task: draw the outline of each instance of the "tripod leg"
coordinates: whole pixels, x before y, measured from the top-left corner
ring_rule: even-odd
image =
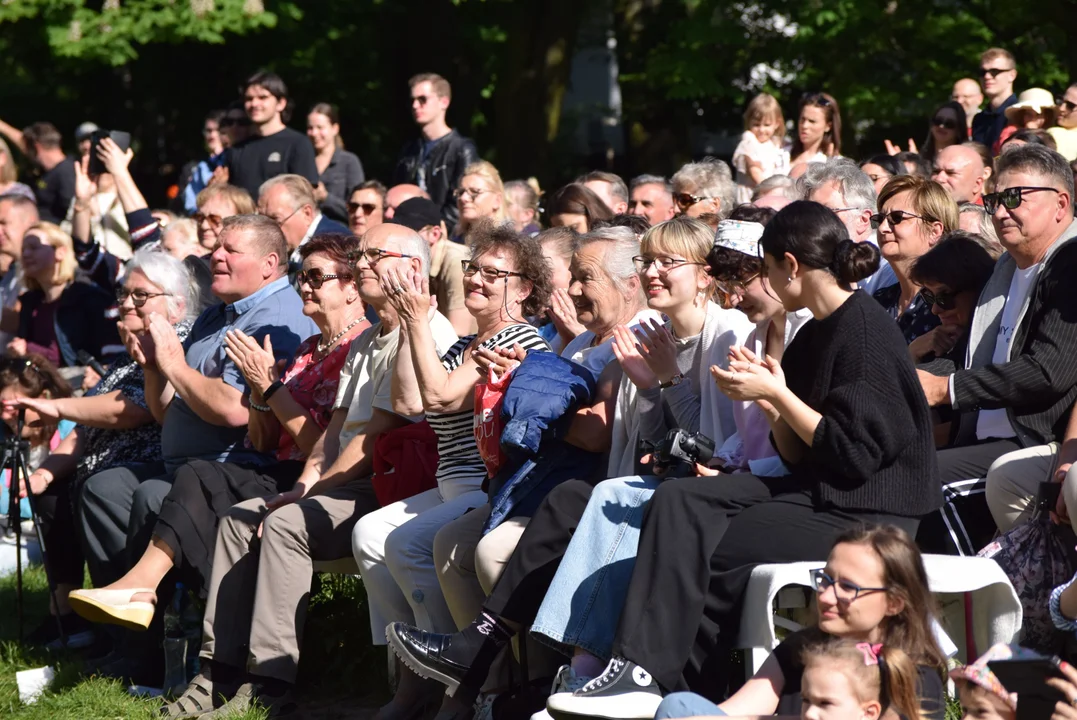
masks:
[[[48,561],[46,548],[40,522],[40,517],[37,510],[37,502],[32,492],[27,492],[28,503],[30,507],[32,520],[38,540],[49,589],[52,605],[57,611],[54,616],[62,644],[67,646],[67,637],[63,627],[59,613],[59,605],[56,593],[56,586],[53,580]],[[15,460],[29,491],[29,475],[25,453],[29,451],[26,443],[19,443],[19,451],[16,455]],[[17,483],[13,482],[13,486],[17,489]]]

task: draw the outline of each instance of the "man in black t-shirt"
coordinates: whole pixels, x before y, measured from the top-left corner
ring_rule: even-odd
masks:
[[[229,149],[227,164],[229,183],[245,189],[253,197],[258,197],[261,185],[267,180],[280,174],[296,174],[304,177],[316,186],[320,180],[315,162],[313,148],[307,136],[285,126],[291,110],[286,87],[282,79],[275,74],[262,71],[249,78],[244,89],[244,108],[251,122],[254,135]]]
[[[41,220],[58,223],[65,218],[74,196],[75,182],[74,160],[64,154],[61,145],[62,138],[55,126],[46,122],[37,122],[23,130],[22,137],[26,153],[43,171],[39,178],[33,183],[33,187]]]

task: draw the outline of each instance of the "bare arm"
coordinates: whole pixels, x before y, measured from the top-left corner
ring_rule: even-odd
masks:
[[[478,378],[476,370],[478,366],[469,354],[451,374],[445,370],[437,353],[429,323],[424,320],[416,321],[409,320],[407,329],[411,357],[423,407],[426,412],[446,413],[469,409],[473,406],[475,385]]]
[[[282,387],[274,393],[268,401],[264,401],[252,392],[251,399],[259,404],[267,405],[272,409],[271,413],[253,411],[250,415],[249,432],[252,442],[259,451],[268,453],[278,448],[281,428],[288,432],[304,455],[309,455],[323,433],[308,411],[301,406],[291,394],[287,387]],[[255,420],[260,425],[256,429]],[[255,440],[258,432],[259,439]]]
[[[166,412],[175,394],[175,389],[155,367],[147,365],[143,367],[144,371],[145,395],[149,409],[154,418],[159,424],[163,424]]]
[[[162,373],[169,383],[198,417],[209,424],[227,427],[244,427],[248,420],[248,411],[242,400],[242,393],[219,378],[208,378],[185,364],[162,368]]]
[[[22,131],[1,120],[0,121],[0,133],[4,136],[24,154],[28,154],[26,143]]]
[[[154,418],[151,412],[133,402],[118,389],[106,394],[87,397],[77,397],[53,399],[37,398],[20,398],[10,404],[29,408],[34,410],[44,417],[56,420],[65,419],[88,426],[109,429],[133,429],[153,422]]]
[[[47,484],[72,477],[76,470],[78,462],[84,451],[84,439],[80,437],[76,428],[49,454],[38,469],[34,473],[42,476]]]
[[[393,371],[391,377],[391,402],[393,411],[401,415],[410,416],[420,415],[424,412],[423,401],[413,363],[407,361],[410,355],[410,343],[406,325],[402,324],[400,328],[397,355],[398,359],[403,356],[404,361],[393,362]]]
[[[590,407],[579,409],[572,421],[565,437],[566,442],[582,449],[592,452],[601,452],[609,449],[611,445],[613,421],[618,390],[622,374],[619,364],[611,361],[600,376],[594,404]]]

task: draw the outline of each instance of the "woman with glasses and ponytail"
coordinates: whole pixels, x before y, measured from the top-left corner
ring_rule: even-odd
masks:
[[[93,577],[100,588],[73,592],[71,604],[80,615],[95,622],[111,623],[138,630],[146,630],[154,614],[157,586],[169,571],[177,567],[186,585],[205,597],[210,576],[219,518],[236,503],[259,497],[270,497],[291,489],[300,475],[307,455],[330,421],[339,380],[352,340],[368,327],[354,277],[350,256],[359,250],[358,240],[349,236],[328,234],[315,237],[301,247],[302,269],[296,274],[305,314],[313,320],[321,332],[300,344],[288,365],[276,362],[268,336],[262,345],[236,329],[223,336],[226,352],[251,388],[246,400],[249,409],[247,442],[262,453],[275,453],[276,465],[258,466],[191,460],[177,471],[172,487],[165,498],[146,551],[126,575],[106,585]]]
[[[882,256],[890,263],[898,282],[875,292],[874,297],[890,316],[895,319],[908,344],[939,326],[939,319],[920,295],[920,287],[911,276],[911,269],[916,260],[937,244],[945,233],[959,229],[960,221],[958,206],[946,190],[936,182],[911,175],[902,175],[893,178],[885,185],[878,199],[879,213],[871,217],[877,228],[878,245]]]
[[[798,109],[797,131],[790,152],[790,167],[816,162],[823,162],[832,157],[841,155],[841,116],[837,101],[829,93],[808,93],[801,99]]]
[[[388,271],[382,278],[382,287],[402,322],[398,361],[393,364],[393,411],[404,416],[424,416],[437,437],[439,460],[436,472],[437,487],[359,518],[351,540],[369,600],[373,643],[384,644],[386,624],[398,619],[436,632],[450,632],[456,627],[440,588],[433,560],[433,538],[443,525],[488,502],[487,493],[481,489],[487,474],[473,430],[475,387],[481,376],[479,360],[500,357],[498,350],[519,352],[548,351],[549,346],[527,319],[545,310],[551,291],[550,267],[537,240],[517,234],[511,224],[496,224],[487,219],[469,224],[468,243],[472,252],[463,269],[466,308],[476,320],[477,333],[462,338],[440,357],[429,329],[431,307],[427,278]],[[381,717],[403,717],[430,700],[437,683],[424,683],[409,670],[401,666],[397,693],[389,705],[382,709]],[[478,172],[487,162],[469,166],[458,189],[466,194],[486,182]],[[474,200],[461,201],[461,223],[471,223]]]

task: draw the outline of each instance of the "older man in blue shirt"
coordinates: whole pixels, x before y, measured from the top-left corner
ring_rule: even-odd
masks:
[[[182,344],[165,318],[152,318],[148,334],[123,337],[129,352],[144,368],[146,399],[153,415],[162,425],[163,464],[111,468],[88,479],[80,494],[79,523],[94,584],[99,587],[118,579],[128,569],[128,557],[139,557],[148,543],[155,516],[170,488],[174,471],[189,458],[256,464],[272,462],[272,458],[256,451],[245,439],[248,415],[246,383],[238,368],[225,356],[223,337],[228,330],[238,329],[260,341],[269,334],[277,359],[289,359],[301,341],[317,333],[316,325],[302,313],[302,301],[287,280],[288,248],[283,234],[275,221],[255,214],[226,218],[211,263],[213,276],[211,290],[221,303],[206,310],[195,322],[187,341]]]

